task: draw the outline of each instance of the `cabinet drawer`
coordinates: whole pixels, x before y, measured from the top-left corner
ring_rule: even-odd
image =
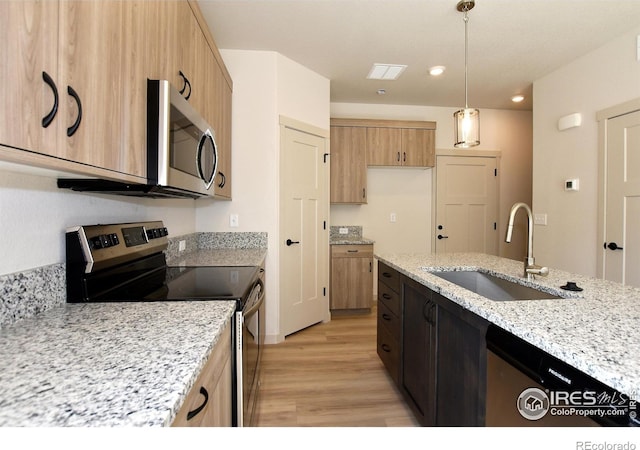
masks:
[[[383,304],[394,314],[400,318],[401,312],[400,297],[398,293],[393,290],[386,284],[380,281],[378,283],[378,296],[379,304]]]
[[[387,265],[379,261],[378,266],[378,279],[386,284],[391,289],[398,293],[400,292],[400,279],[399,272],[391,268]]]
[[[332,257],[373,257],[373,245],[365,244],[367,245],[339,245],[335,244],[331,246],[332,250]]]
[[[383,303],[379,302],[377,307],[378,313],[377,321],[389,332],[392,337],[399,341],[400,335],[400,321],[399,317],[395,314]]]
[[[377,352],[384,365],[397,386],[399,381],[400,361],[399,342],[389,332],[385,326],[378,320],[377,331]]]

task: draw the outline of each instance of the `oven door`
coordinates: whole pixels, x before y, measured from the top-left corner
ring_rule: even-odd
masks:
[[[241,343],[238,344],[236,362],[237,372],[237,426],[251,426],[255,425],[257,399],[258,399],[261,360],[264,343],[265,331],[265,292],[263,282],[259,279],[252,290],[239,319],[240,325],[237,329]]]

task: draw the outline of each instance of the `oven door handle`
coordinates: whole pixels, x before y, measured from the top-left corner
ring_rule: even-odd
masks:
[[[243,317],[246,318],[250,316],[256,312],[262,305],[264,301],[265,297],[265,292],[264,285],[262,280],[258,279],[256,285],[256,286],[260,285],[261,292],[259,297],[247,311],[243,311]]]

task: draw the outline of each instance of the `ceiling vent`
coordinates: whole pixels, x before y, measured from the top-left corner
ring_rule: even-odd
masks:
[[[407,65],[389,64],[374,64],[371,69],[368,75],[367,74],[367,79],[382,80],[396,80],[403,72],[406,69]]]

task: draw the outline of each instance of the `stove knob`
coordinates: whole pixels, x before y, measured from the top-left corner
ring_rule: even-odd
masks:
[[[90,239],[90,242],[92,249],[99,249],[103,248],[102,241],[99,235]]]

